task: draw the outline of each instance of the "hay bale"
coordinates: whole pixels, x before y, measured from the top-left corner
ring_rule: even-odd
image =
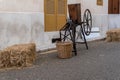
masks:
[[[34,60],[35,62],[36,57],[36,53],[35,44],[33,43],[29,43],[31,44],[19,44],[8,47],[2,51],[0,55],[2,56],[0,57],[4,56],[5,54],[9,57],[6,62],[4,59],[4,61],[5,63],[8,63],[7,67],[25,67],[33,65]],[[0,65],[4,64],[2,61],[0,64]],[[2,58],[0,58],[0,60],[2,60],[3,62]]]
[[[10,67],[9,63],[10,65],[10,56],[9,52],[4,50],[5,51],[0,51],[0,68],[5,68]]]
[[[111,37],[107,37],[106,40],[107,42],[111,42],[112,41]]]
[[[114,29],[107,31],[106,35],[107,33],[106,41],[109,42],[120,41],[120,29]]]
[[[116,33],[117,32],[114,32],[110,35],[113,35],[111,37],[112,41],[118,41],[117,38],[118,40]]]

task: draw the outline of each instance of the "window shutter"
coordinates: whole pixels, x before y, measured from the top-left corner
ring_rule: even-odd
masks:
[[[65,0],[58,0],[58,14],[65,14],[65,7],[66,9],[65,5],[66,7],[65,3],[66,4]]]
[[[56,9],[55,4],[55,0],[45,0],[45,7],[44,5],[45,9],[45,31],[55,31],[56,29],[56,14],[55,7]]]
[[[63,27],[64,24],[65,26],[66,21],[67,7],[67,0],[44,0],[44,8],[45,12],[44,10],[45,14],[45,31],[54,31],[61,30],[59,29]]]
[[[55,6],[55,1],[53,0],[47,0],[46,5],[46,9],[47,9],[46,13],[49,14],[54,14],[55,12],[55,8],[54,4]]]
[[[59,30],[65,25],[66,21],[67,7],[67,0],[58,0],[57,5],[58,3],[57,8],[57,30]]]

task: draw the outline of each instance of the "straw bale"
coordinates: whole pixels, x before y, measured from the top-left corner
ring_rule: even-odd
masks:
[[[106,38],[107,43],[108,42],[111,42],[112,40],[110,36]]]
[[[35,62],[36,56],[36,51],[35,44],[34,43],[31,43],[27,44],[19,44],[8,47],[2,51],[0,53],[0,57],[1,63],[0,61],[0,66],[4,67],[6,66],[3,66],[5,62],[6,64],[7,62],[7,67],[25,67],[33,65],[34,60]],[[5,60],[1,57],[6,56],[5,59]]]
[[[10,55],[8,51],[0,51],[0,68],[6,68],[10,66],[9,63],[10,65]]]
[[[113,29],[108,31],[107,31],[106,35],[107,34],[106,40],[107,42],[120,41],[120,29]]]

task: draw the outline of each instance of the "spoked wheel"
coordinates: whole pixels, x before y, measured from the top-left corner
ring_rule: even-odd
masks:
[[[83,19],[83,23],[82,27],[83,25],[83,30],[86,36],[87,34],[87,36],[91,33],[92,25],[92,18],[91,13],[89,9],[86,9],[84,13]]]

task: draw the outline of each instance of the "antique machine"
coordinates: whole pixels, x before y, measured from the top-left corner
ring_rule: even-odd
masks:
[[[66,24],[61,28],[59,32],[60,32],[60,37],[61,41],[72,41],[73,45],[73,51],[75,54],[76,55],[77,55],[76,42],[77,44],[76,40],[77,38],[81,38],[84,42],[82,43],[85,43],[86,47],[87,50],[88,48],[87,42],[86,39],[85,35],[86,36],[90,35],[92,26],[92,17],[91,13],[89,9],[86,9],[83,15],[83,18],[81,15],[81,8],[80,4],[69,4],[68,7],[69,15],[69,19],[68,19]]]

